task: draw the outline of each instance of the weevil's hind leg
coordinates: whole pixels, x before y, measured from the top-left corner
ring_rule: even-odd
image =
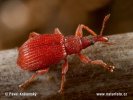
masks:
[[[82,24],[78,26],[76,30],[75,35],[76,36],[82,37],[83,35],[83,31],[82,30],[84,29],[88,31],[91,35],[96,36],[98,35],[92,30],[88,27]]]
[[[23,83],[18,86],[23,89],[27,87],[25,86],[29,86],[27,85],[29,84],[39,75],[46,74],[44,73],[48,72],[49,68],[45,69],[44,69],[36,71],[36,73],[34,74],[27,80]]]
[[[58,28],[55,28],[54,33],[57,34],[62,34]]]
[[[114,68],[114,66],[108,65],[104,62],[101,60],[92,60],[88,57],[81,54],[78,54],[78,55],[80,59],[83,63],[89,63],[97,65],[99,65],[105,68],[111,72],[113,72]]]
[[[39,34],[35,32],[31,32],[29,36],[29,40],[31,38],[33,38],[40,35],[41,34]]]
[[[66,58],[65,61],[65,62],[62,67],[62,77],[60,89],[58,92],[61,93],[63,93],[64,86],[65,80],[65,76],[68,70],[68,62]]]

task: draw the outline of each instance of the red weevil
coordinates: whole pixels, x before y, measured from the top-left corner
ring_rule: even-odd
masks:
[[[62,92],[63,90],[65,78],[65,76],[68,70],[68,65],[67,56],[73,54],[79,55],[78,56],[83,63],[89,63],[99,65],[107,69],[111,72],[113,72],[114,66],[112,66],[108,65],[101,60],[92,60],[86,56],[80,53],[82,49],[84,49],[97,42],[100,42],[109,44],[108,39],[107,37],[102,36],[103,31],[106,21],[109,19],[110,15],[109,13],[106,17],[105,15],[100,33],[100,35],[98,35],[92,30],[88,27],[82,24],[78,26],[74,37],[73,35],[69,36],[63,36],[63,35],[59,30],[58,28],[55,28],[55,30],[53,34],[45,34],[41,35],[37,33],[34,32],[30,33],[29,38],[18,50],[19,52],[18,56],[17,63],[22,69],[31,71],[35,71],[37,72],[30,77],[32,78],[30,78],[23,83],[24,84],[19,85],[19,87],[24,87],[32,81],[33,81],[36,76],[43,74],[47,72],[48,72],[49,68],[51,64],[56,64],[60,62],[62,60],[64,60],[64,64],[62,66],[62,79],[60,88],[59,92]],[[92,36],[92,38],[90,38],[87,36],[83,37],[82,29],[84,29],[88,31]]]

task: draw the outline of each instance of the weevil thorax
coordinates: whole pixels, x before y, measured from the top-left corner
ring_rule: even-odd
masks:
[[[65,43],[64,43],[67,55],[75,54],[80,52],[82,49],[82,45],[80,37],[75,36],[71,35],[73,36],[66,36],[64,40],[65,40]]]

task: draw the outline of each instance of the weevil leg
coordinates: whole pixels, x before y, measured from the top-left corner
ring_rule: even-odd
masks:
[[[82,24],[78,26],[76,30],[75,35],[76,36],[82,37],[83,33],[82,29],[83,30],[84,29],[88,31],[91,35],[96,36],[98,35],[92,30],[88,27]]]
[[[65,62],[62,67],[62,77],[60,89],[58,92],[60,93],[64,93],[63,92],[65,80],[65,76],[68,70],[68,63],[67,59],[64,60]]]
[[[114,68],[114,66],[108,65],[104,62],[101,60],[92,60],[88,57],[82,54],[78,54],[78,55],[80,59],[83,63],[89,63],[97,65],[99,65],[105,68],[111,72],[113,72]]]
[[[62,34],[58,28],[55,28],[54,33],[57,34]]]
[[[29,39],[40,35],[41,34],[39,34],[35,32],[31,32],[29,36]]]
[[[20,88],[24,88],[30,83],[39,75],[46,74],[44,73],[48,72],[49,68],[45,69],[44,69],[36,71],[36,73],[34,74],[27,80],[23,83],[19,85]]]
[[[75,35],[76,36],[83,37],[83,36],[82,30],[79,24],[76,30]]]
[[[84,55],[79,53],[80,54],[77,54],[81,61],[81,62],[86,63],[92,62],[91,61],[91,59],[88,59],[90,58]]]
[[[111,72],[113,72],[113,71],[115,67],[110,65],[108,65],[104,62],[101,60],[95,60],[90,62],[92,63],[90,64],[100,65],[105,68]]]

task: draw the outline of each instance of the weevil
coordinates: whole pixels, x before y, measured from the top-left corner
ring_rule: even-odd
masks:
[[[63,91],[65,79],[65,76],[68,70],[68,61],[67,59],[68,55],[75,54],[78,56],[81,61],[81,62],[86,63],[95,64],[101,66],[105,68],[111,72],[113,72],[114,66],[109,65],[104,62],[101,60],[92,60],[88,57],[82,54],[81,55],[81,50],[93,45],[97,42],[105,43],[109,44],[108,38],[102,35],[106,23],[110,16],[110,14],[109,14],[105,16],[103,21],[102,26],[100,33],[100,35],[98,35],[92,30],[88,27],[82,24],[79,25],[76,30],[75,35],[65,36],[62,34],[58,28],[55,28],[55,32],[54,30],[53,34],[42,34],[42,35],[35,32],[30,33],[29,38],[18,50],[19,52],[17,61],[18,67],[19,65],[22,69],[31,71],[35,71],[35,75],[34,73],[30,78],[20,85],[19,86],[19,87],[23,87],[33,81],[37,76],[45,73],[49,71],[50,65],[54,64],[58,64],[61,60],[64,60],[64,64],[62,66],[62,76],[61,85],[59,91],[61,94]],[[83,38],[83,34],[82,30],[84,29],[87,30],[92,36],[92,38],[89,38],[89,36],[84,36]]]

